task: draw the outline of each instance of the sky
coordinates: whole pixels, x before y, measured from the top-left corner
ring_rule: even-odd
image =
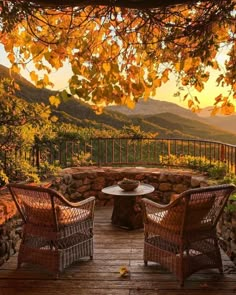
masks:
[[[221,92],[223,95],[227,95],[228,88],[223,88],[217,87],[215,81],[218,75],[217,71],[212,71],[210,77],[210,78],[206,85],[204,90],[200,93],[197,91],[191,91],[192,96],[197,96],[200,101],[200,109],[209,106],[213,106],[214,102],[214,98],[218,96]],[[188,108],[188,102],[183,100],[183,96],[187,93],[183,91],[180,96],[176,97],[174,95],[178,90],[176,85],[176,81],[174,76],[170,76],[170,80],[164,85],[157,89],[155,97],[152,98],[160,100],[172,102],[177,104],[183,107]],[[54,86],[53,90],[62,90],[68,88],[68,80],[70,76],[71,70],[69,63],[65,63],[63,68],[57,70],[53,70],[51,74],[50,73],[50,78]],[[2,44],[0,44],[0,64],[10,68],[10,63],[7,58],[7,55]],[[226,57],[225,52],[219,53],[217,58],[222,67]],[[30,69],[22,70],[21,73],[22,76],[31,82],[29,74]]]

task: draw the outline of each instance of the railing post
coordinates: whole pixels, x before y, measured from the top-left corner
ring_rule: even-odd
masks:
[[[170,140],[167,141],[168,147],[168,158],[170,155]]]
[[[6,174],[7,170],[7,152],[5,149],[4,156],[4,171]]]
[[[220,154],[220,161],[223,162],[225,161],[225,148],[223,144],[221,145]]]
[[[37,144],[35,145],[36,155],[36,166],[39,171],[40,168],[40,152],[39,145]]]
[[[236,176],[236,147],[234,147],[234,173]]]
[[[98,138],[98,167],[101,167],[101,153],[100,142],[100,138]]]
[[[41,169],[40,168],[40,143],[38,137],[35,136],[35,141],[34,139],[35,143],[34,146],[35,150],[35,154],[36,158],[35,162],[37,170]]]

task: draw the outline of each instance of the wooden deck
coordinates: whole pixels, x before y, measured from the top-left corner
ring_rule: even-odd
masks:
[[[112,208],[110,207],[96,208],[95,222],[94,261],[85,259],[70,267],[64,272],[58,280],[54,280],[52,276],[43,269],[36,266],[28,265],[24,265],[17,271],[16,266],[17,257],[13,256],[9,261],[0,268],[0,295],[68,295],[92,295],[96,294],[105,295],[136,295],[140,294],[145,295],[182,295],[186,294],[197,295],[218,295],[223,294],[227,295],[236,294],[236,270],[231,261],[223,253],[224,269],[224,276],[220,275],[217,270],[203,271],[193,275],[186,281],[184,288],[180,288],[178,282],[172,274],[165,270],[159,265],[154,263],[145,267],[142,260],[143,242],[143,229],[130,231],[111,226],[110,220]],[[121,266],[126,266],[130,272],[129,276],[124,278],[120,277],[119,270]]]

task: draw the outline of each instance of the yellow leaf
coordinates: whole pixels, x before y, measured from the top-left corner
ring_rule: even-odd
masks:
[[[221,113],[224,115],[230,115],[230,114],[234,113],[235,108],[234,107],[231,103],[229,103],[221,107]]]
[[[213,61],[212,64],[212,68],[216,70],[219,69],[219,65],[218,65],[217,61]]]
[[[54,107],[58,107],[58,106],[60,103],[60,99],[56,96],[50,96],[49,99],[50,104],[56,106]]]
[[[164,83],[166,83],[169,79],[169,69],[166,69],[162,74],[161,82],[162,81]]]
[[[45,74],[43,79],[43,83],[46,85],[48,85],[49,81],[48,75]]]
[[[162,76],[161,80],[164,84],[165,83],[169,80],[168,76],[164,75],[165,76]]]
[[[109,63],[104,63],[103,66],[103,70],[104,68],[105,72],[109,72],[111,69],[111,67]]]
[[[12,72],[19,74],[20,73],[20,69],[17,64],[13,64],[11,68],[10,69],[10,74],[12,74]]]
[[[132,100],[128,99],[127,101],[126,99],[126,104],[128,108],[134,109],[135,105],[135,102]]]
[[[55,116],[53,116],[50,118],[51,122],[55,122],[54,123],[58,121],[58,118]]]
[[[153,83],[155,87],[160,87],[162,83],[162,80],[158,78],[156,79],[155,79]]]
[[[200,92],[201,92],[204,87],[203,83],[199,81],[197,81],[194,85],[195,89]]]
[[[232,86],[232,88],[236,93],[236,82],[234,82]]]
[[[30,74],[31,80],[37,82],[38,80],[38,75],[34,72],[36,71],[34,71],[30,72]]]
[[[181,64],[182,63],[178,62],[175,64],[175,68],[177,72],[180,72],[182,68]]]
[[[216,107],[215,106],[211,112],[211,116],[215,116],[218,112],[218,108]]]
[[[14,82],[14,89],[19,90],[20,90],[20,88],[19,84],[17,84],[14,80],[13,84]]]
[[[9,61],[13,64],[15,61],[15,55],[13,53],[9,53],[7,57],[8,57]]]
[[[207,72],[201,76],[201,80],[204,82],[207,82],[209,79],[210,74],[211,73]]]
[[[151,90],[150,92],[150,88],[146,87],[145,86],[144,99],[145,101],[149,98],[150,94]]]
[[[184,61],[184,65],[183,70],[186,72],[190,70],[192,68],[193,60],[192,58],[188,58]]]
[[[216,104],[220,102],[222,99],[222,94],[221,94],[216,97],[215,98]]]
[[[129,270],[124,266],[120,268],[119,271],[121,277],[124,277],[129,275]]]
[[[194,104],[192,100],[188,100],[188,106],[190,109],[193,105]]]

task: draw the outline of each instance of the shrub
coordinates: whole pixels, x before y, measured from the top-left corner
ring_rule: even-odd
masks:
[[[71,166],[88,166],[93,164],[91,158],[91,154],[88,152],[83,152],[83,151],[79,153],[75,153],[72,157],[71,162]]]
[[[8,182],[8,177],[7,176],[1,168],[0,170],[0,187],[1,187],[7,184]]]
[[[196,157],[188,155],[187,156],[181,155],[177,155],[169,154],[171,155],[164,156],[160,156],[160,162],[165,165],[171,165],[179,167],[187,167],[191,169],[200,171],[208,174],[208,176],[217,179],[221,179],[225,176],[226,176],[228,168],[226,164],[222,162],[216,161],[215,162],[211,161],[205,157]]]

